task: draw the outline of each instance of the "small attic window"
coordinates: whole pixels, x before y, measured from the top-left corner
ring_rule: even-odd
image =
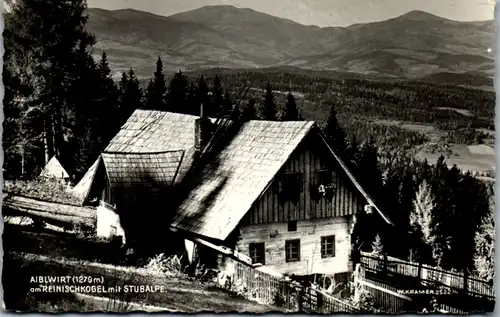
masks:
[[[282,175],[279,181],[279,192],[280,200],[283,204],[283,202],[290,201],[296,203],[299,201],[301,192],[303,192],[304,187],[303,180],[303,173],[286,173]]]
[[[290,232],[297,231],[297,222],[296,220],[294,221],[289,221],[288,224],[288,231]]]
[[[311,196],[318,202],[321,198],[326,198],[330,200],[334,197],[337,187],[335,174],[331,170],[326,169],[322,170],[316,170],[316,178],[315,185],[313,185]]]

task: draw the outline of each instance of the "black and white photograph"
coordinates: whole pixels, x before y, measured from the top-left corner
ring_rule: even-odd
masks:
[[[12,312],[95,312],[371,314],[486,314],[495,311],[495,84],[496,28],[495,0],[2,0],[3,159],[2,310]]]

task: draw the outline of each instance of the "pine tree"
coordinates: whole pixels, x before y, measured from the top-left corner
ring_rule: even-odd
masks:
[[[19,96],[25,106],[37,104],[37,117],[32,119],[37,121],[36,126],[43,126],[43,130],[38,137],[45,139],[43,143],[35,145],[46,148],[46,157],[57,155],[63,165],[68,167],[71,162],[72,152],[66,150],[72,147],[75,140],[70,133],[75,118],[69,117],[76,111],[75,107],[79,104],[79,96],[73,93],[78,76],[77,61],[81,48],[90,48],[95,42],[94,37],[87,32],[85,26],[88,18],[86,14],[86,1],[80,0],[62,2],[53,0],[44,1],[39,0],[17,2],[11,6],[11,12],[6,20],[4,36],[9,48],[5,61],[11,72],[12,76],[17,78],[27,89]],[[34,170],[40,168],[45,162],[41,160],[32,160]],[[70,173],[72,168],[68,168]]]
[[[288,93],[286,102],[284,112],[281,117],[281,121],[301,121],[302,119],[294,97],[292,93]]]
[[[232,113],[233,109],[233,103],[230,96],[228,92],[226,91],[224,95],[222,106],[224,113],[228,115]]]
[[[186,104],[187,108],[185,112],[187,114],[189,114],[199,116],[200,114],[200,106],[197,99],[196,92],[196,85],[191,81],[189,85]]]
[[[375,202],[377,202],[385,197],[382,192],[383,182],[382,173],[379,166],[377,149],[374,138],[370,136],[369,140],[363,144],[360,153],[360,157],[357,166],[356,175],[361,175],[364,177],[358,177],[358,181],[360,182],[362,187],[366,190]]]
[[[345,158],[345,162],[352,171],[353,173],[356,168],[359,158],[359,151],[360,151],[357,139],[355,135],[352,135],[351,139],[348,144],[347,146]]]
[[[173,77],[169,84],[168,91],[168,98],[167,107],[169,111],[181,113],[189,113],[190,111],[189,107],[186,107],[188,97],[189,89],[189,81],[187,77],[179,70]],[[198,107],[199,110],[199,104]]]
[[[95,132],[101,137],[100,144],[101,151],[105,149],[104,148],[114,135],[113,130],[116,130],[109,126],[114,120],[114,116],[116,115],[118,106],[118,99],[119,95],[117,86],[114,82],[111,74],[111,70],[108,63],[106,53],[103,51],[101,60],[98,66],[99,78],[99,89],[97,98],[98,102],[96,113],[98,117],[98,130]]]
[[[257,119],[256,109],[255,104],[256,104],[255,99],[250,99],[248,103],[241,109],[240,114],[240,119],[242,122],[246,122]]]
[[[492,190],[489,194],[489,205],[488,214],[483,219],[480,228],[476,231],[475,240],[474,268],[476,273],[479,278],[493,282],[495,275],[495,243],[496,239],[495,220],[495,205],[493,188],[490,189]]]
[[[202,103],[203,104],[204,114],[205,116],[212,117],[217,117],[218,113],[216,110],[212,108],[211,99],[208,94],[209,93],[209,89],[207,84],[203,76],[200,76],[196,88],[197,109],[201,108],[200,107]],[[198,111],[199,114],[199,109]]]
[[[120,88],[121,92],[119,112],[120,113],[119,118],[120,126],[131,116],[134,111],[142,106],[143,94],[140,84],[132,68],[131,67],[127,73],[123,73],[122,78],[120,82]]]
[[[162,57],[158,57],[156,65],[156,70],[153,75],[153,78],[150,82],[147,89],[146,98],[146,106],[148,109],[161,110],[165,110],[165,102],[167,89],[166,84],[165,76],[163,72],[163,64],[161,58]]]
[[[327,139],[334,152],[342,158],[344,158],[346,154],[346,148],[347,150],[346,141],[346,137],[345,133],[338,123],[336,110],[333,104],[330,109],[329,117],[328,117],[326,126],[325,131]]]
[[[217,114],[224,110],[224,101],[223,88],[220,79],[218,75],[216,75],[214,79],[212,100],[213,108],[217,110]]]
[[[272,85],[268,82],[266,86],[266,91],[264,97],[264,102],[260,110],[260,118],[264,120],[272,121],[276,121],[277,117],[277,111],[272,90]]]
[[[155,102],[154,93],[155,95],[153,79],[150,79],[147,86],[146,91],[144,95],[144,99],[143,102],[145,109],[154,110],[155,110],[156,105]]]

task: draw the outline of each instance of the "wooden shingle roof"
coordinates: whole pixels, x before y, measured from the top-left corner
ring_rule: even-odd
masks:
[[[103,153],[101,156],[104,163],[109,181],[112,188],[121,188],[134,187],[139,185],[152,186],[169,186],[173,185],[174,180],[177,174],[184,155],[184,150],[171,151],[152,153]]]
[[[87,171],[82,178],[71,190],[74,194],[76,196],[82,201],[82,203],[86,201],[93,181],[97,172],[98,166],[101,161],[101,160],[100,156],[92,165]]]
[[[174,228],[184,230],[211,238],[223,240],[231,233],[246,213],[285,163],[296,148],[314,126],[314,122],[297,121],[291,122],[251,121],[244,124],[235,136],[203,169],[200,175],[201,179],[198,184],[181,204],[172,224]]]
[[[69,179],[69,175],[55,156],[53,156],[46,165],[40,174],[41,177],[45,177],[61,179]]]
[[[223,240],[231,233],[252,205],[272,182],[275,176],[297,147],[312,130],[318,130],[321,138],[326,143],[316,124],[311,121],[282,122],[262,121],[251,121],[243,124],[229,140],[207,160],[203,161],[198,178],[183,199],[174,217],[172,227],[211,238]],[[120,152],[121,161],[116,157],[107,157],[111,173],[108,178],[119,185],[123,180],[124,169],[128,169],[128,173],[140,173],[139,169],[125,158],[124,153],[129,153],[130,159],[153,152],[183,152],[174,181],[176,186],[192,166],[195,140],[195,123],[197,116],[166,112],[145,110],[136,110],[109,144],[104,152]],[[359,184],[338,156],[332,151],[334,157],[360,192],[389,224],[390,220],[375,205],[372,200]],[[172,154],[170,163],[167,174],[173,171],[176,156]],[[79,185],[86,179],[93,179],[91,170],[75,188],[85,192]],[[121,175],[115,177],[114,171]],[[94,170],[98,169],[95,162]]]
[[[194,146],[194,129],[196,116],[167,112],[148,110],[136,110],[122,127],[118,133],[112,140],[104,152],[123,152],[136,153],[185,150]]]

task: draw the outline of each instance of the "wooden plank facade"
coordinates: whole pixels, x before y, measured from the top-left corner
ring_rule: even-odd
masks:
[[[240,228],[240,239],[237,246],[238,250],[251,256],[257,252],[250,249],[257,244],[264,249],[265,265],[281,273],[307,275],[315,273],[332,274],[350,271],[351,231],[355,221],[355,214],[362,211],[367,202],[354,186],[320,140],[312,134],[307,137],[292,155],[265,192],[245,217]],[[299,239],[299,261],[287,261],[286,249],[287,241]],[[322,239],[326,237],[334,237],[334,255],[323,255]],[[316,191],[320,185],[328,185],[324,182],[333,184],[331,194],[324,197],[318,196]],[[285,186],[298,186],[298,189],[292,190],[293,197],[282,197]],[[294,183],[286,182],[290,175],[296,175]]]

